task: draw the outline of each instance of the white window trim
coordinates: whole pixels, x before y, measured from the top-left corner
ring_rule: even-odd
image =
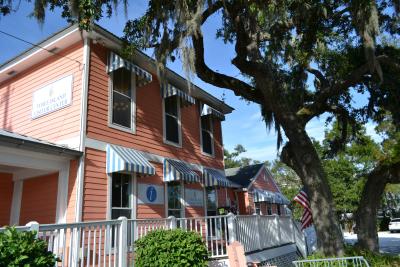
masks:
[[[137,209],[137,180],[136,175],[137,174],[133,173],[131,174],[127,174],[131,176],[130,183],[131,183],[129,195],[130,193],[130,195],[129,199],[131,207],[129,208],[118,208],[121,209],[130,209],[131,211],[131,219],[136,219],[137,217],[137,213],[136,215]],[[112,208],[112,181],[113,177],[112,173],[111,173],[107,175],[109,179],[108,188],[108,192],[107,213],[106,218],[107,220],[111,220],[113,206]]]
[[[184,181],[182,180],[180,181],[178,181],[181,188],[181,192],[180,201],[181,205],[180,212],[180,216],[181,218],[185,218],[186,210],[186,206],[187,206],[184,198],[185,190],[184,185]],[[165,183],[165,216],[168,217],[169,205],[168,190],[169,182]],[[178,209],[173,209],[176,210]]]
[[[182,148],[182,140],[181,113],[181,108],[180,98],[176,96],[171,96],[173,97],[177,97],[177,101],[178,125],[178,137],[179,143],[177,143],[170,141],[166,139],[166,121],[165,102],[165,98],[163,98],[162,104],[163,128],[163,142],[166,144],[174,146],[180,148]]]
[[[215,154],[214,143],[215,143],[214,138],[214,129],[213,120],[212,116],[208,115],[206,116],[210,116],[209,120],[210,126],[210,131],[206,131],[210,133],[211,139],[211,148],[212,152],[211,154],[204,151],[203,150],[203,143],[202,130],[203,132],[201,121],[202,117],[201,115],[199,120],[200,136],[200,143],[201,153],[204,155],[215,158]]]
[[[131,74],[131,124],[131,128],[127,127],[113,123],[112,120],[113,116],[112,112],[113,112],[113,72],[111,72],[109,76],[109,88],[108,119],[108,127],[134,134],[136,133],[136,76],[132,71]]]

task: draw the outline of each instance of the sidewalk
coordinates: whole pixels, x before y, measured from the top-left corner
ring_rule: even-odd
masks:
[[[378,234],[380,246],[380,252],[382,253],[386,253],[396,255],[400,255],[400,233],[380,232]],[[344,233],[345,242],[349,244],[354,244],[357,240],[357,235],[355,234],[351,234],[347,232]]]

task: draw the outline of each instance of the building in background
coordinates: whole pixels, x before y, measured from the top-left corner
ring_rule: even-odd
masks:
[[[288,215],[289,211],[287,207],[291,202],[282,194],[271,173],[265,165],[266,164],[256,164],[242,167],[226,169],[225,173],[228,179],[234,183],[240,185],[240,188],[234,189],[238,202],[238,214],[249,214],[270,215],[274,214],[281,215]]]

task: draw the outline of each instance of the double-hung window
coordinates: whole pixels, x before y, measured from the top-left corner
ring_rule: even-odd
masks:
[[[201,140],[202,152],[207,154],[212,155],[214,154],[213,137],[212,116],[208,115],[206,116],[201,116]]]
[[[128,219],[132,217],[132,184],[131,179],[132,179],[131,175],[127,174],[117,173],[113,173],[112,176],[111,208],[111,219],[117,219],[122,216],[126,217]]]
[[[131,80],[134,80],[134,76],[131,71],[125,68],[120,68],[112,72],[111,77],[112,81],[111,112],[111,126],[124,130],[134,131],[134,82]]]
[[[175,96],[164,98],[164,136],[165,142],[180,146],[181,144],[181,132],[180,115],[180,111],[179,98]]]
[[[169,182],[167,186],[168,192],[168,216],[173,216],[177,218],[181,218],[181,211],[182,205],[181,200],[182,194],[181,189],[182,191],[181,183],[179,182]]]

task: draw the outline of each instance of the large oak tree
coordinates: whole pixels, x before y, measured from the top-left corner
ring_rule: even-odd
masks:
[[[226,88],[247,100],[259,104],[268,127],[274,127],[278,134],[278,146],[282,145],[280,159],[296,171],[310,195],[311,205],[318,238],[318,244],[323,253],[330,255],[343,254],[342,237],[332,201],[332,194],[318,154],[305,128],[309,121],[325,113],[336,118],[343,135],[334,142],[336,149],[346,143],[348,128],[373,116],[377,119],[378,107],[384,107],[391,113],[397,126],[400,119],[399,91],[400,59],[399,50],[381,39],[396,40],[400,31],[398,13],[400,4],[398,0],[283,0],[276,1],[258,0],[176,0],[153,0],[148,2],[148,9],[140,19],[128,20],[124,31],[127,48],[153,48],[161,74],[166,63],[179,55],[188,71],[194,72],[200,79],[217,87]],[[90,29],[91,23],[106,15],[110,15],[120,1],[94,0],[35,0],[34,16],[43,21],[46,8],[62,7],[64,17],[71,21],[78,21],[83,29]],[[210,18],[216,16],[221,20],[215,31],[215,37],[234,46],[236,54],[227,64],[235,66],[241,73],[240,78],[213,70],[206,62],[205,50],[211,48],[203,39],[203,26]],[[365,187],[367,201],[373,193],[369,188],[380,182],[376,172]],[[365,94],[370,96],[367,104],[360,107],[360,103],[354,103],[355,94]],[[0,0],[0,11],[6,15],[12,8],[12,1]],[[384,169],[377,169],[380,175]]]

